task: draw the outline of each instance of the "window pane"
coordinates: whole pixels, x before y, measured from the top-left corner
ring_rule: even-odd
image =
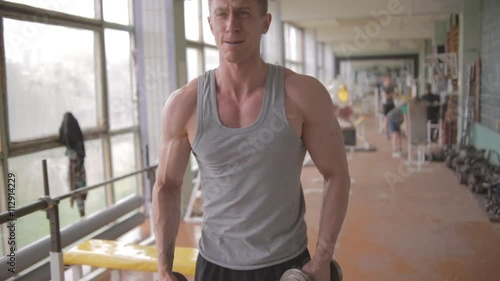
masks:
[[[203,40],[205,43],[215,45],[215,40],[210,28],[207,18],[208,18],[210,14],[209,12],[208,1],[204,0],[202,0],[202,14],[203,34]]]
[[[201,74],[202,70],[201,71],[200,58],[200,50],[196,48],[190,48],[188,47],[186,52],[187,62],[188,81],[190,81],[194,79]]]
[[[299,29],[295,29],[296,34],[295,45],[296,43],[296,48],[295,57],[292,58],[296,61],[302,62],[303,60],[304,62],[303,53],[303,34],[301,30]]]
[[[112,0],[103,0],[103,12],[104,20],[108,22],[112,22],[126,25],[130,25],[130,14],[129,7],[130,4],[128,0],[118,0],[120,1]]]
[[[106,30],[105,33],[107,69],[108,77],[109,101],[109,105],[110,123],[111,129],[117,129],[131,126],[137,124],[136,120],[138,119],[136,105],[133,101],[133,90],[131,75],[131,61],[130,34],[124,31]]]
[[[324,64],[325,57],[324,56],[324,43],[319,43],[318,46],[318,56],[317,54],[318,62],[318,66],[323,66]]]
[[[113,177],[117,177],[137,170],[135,154],[135,145],[134,134],[130,133],[113,137],[111,140],[112,146],[112,153]],[[117,201],[131,194],[137,193],[139,176],[133,176],[114,183],[115,199]]]
[[[55,11],[86,17],[93,18],[95,17],[94,6],[94,0],[59,0],[55,1],[25,0],[7,0],[11,2],[28,5],[36,7]],[[38,16],[43,19],[46,15],[40,14],[34,16]]]
[[[297,47],[298,47],[297,40],[297,33],[295,28],[291,27],[290,30],[290,38],[289,36],[290,44],[290,59],[296,61],[298,56],[298,52]]]
[[[200,25],[199,19],[200,21],[199,14],[199,7],[198,0],[184,0],[184,8],[185,30],[185,35],[187,40],[200,41],[200,30],[199,23]]]
[[[285,51],[285,57],[287,60],[291,60],[292,56],[291,55],[291,51],[293,42],[291,38],[291,26],[287,24],[285,24],[284,27],[284,33]]]
[[[290,62],[286,62],[285,65],[285,66],[293,71],[298,73],[303,74],[303,68],[301,64],[294,63]]]
[[[219,64],[219,53],[217,49],[211,48],[206,48],[204,49],[205,63],[205,71],[217,68]]]
[[[65,155],[66,149],[62,147],[16,157],[9,159],[9,170],[16,175],[16,208],[20,207],[33,202],[43,195],[43,183],[42,160],[47,158],[47,164],[50,190],[52,198],[69,192],[68,174],[69,172],[69,160]],[[18,219],[16,224],[17,238],[16,244],[20,247],[26,245],[43,237],[49,234],[49,226],[44,212],[37,212],[24,218]],[[98,183],[103,181],[102,149],[100,140],[86,141],[85,146],[86,154],[85,163],[87,186]],[[79,219],[79,213],[75,202],[73,209],[69,204],[69,198],[60,202],[59,209],[61,226],[63,227],[75,222]],[[86,213],[87,215],[95,212],[105,206],[104,195],[104,191],[102,188],[88,193],[86,200]]]
[[[6,59],[7,88],[10,141],[16,141],[39,138],[44,136],[57,135],[64,113],[68,111],[72,112],[83,129],[96,126],[96,101],[94,59],[94,35],[91,31],[17,21],[4,18],[4,34]],[[30,37],[21,36],[27,25],[31,28],[32,32]]]

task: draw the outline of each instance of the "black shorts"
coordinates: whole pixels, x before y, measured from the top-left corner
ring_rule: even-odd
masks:
[[[225,268],[212,263],[203,258],[200,254],[198,257],[196,267],[195,281],[279,281],[284,272],[293,268],[302,268],[302,266],[310,260],[310,254],[307,249],[297,257],[283,263],[259,269],[251,270],[234,270]]]
[[[391,110],[395,108],[395,106],[393,102],[390,102],[383,104],[383,112],[384,116],[388,116],[387,115]]]

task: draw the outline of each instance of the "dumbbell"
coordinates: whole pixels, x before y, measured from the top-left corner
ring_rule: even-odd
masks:
[[[173,272],[173,274],[177,279],[179,281],[188,281],[187,278],[183,275],[177,272]]]
[[[299,269],[293,268],[295,269],[290,269],[285,272],[280,279],[280,281],[312,281],[312,280],[306,273]],[[332,260],[330,264],[330,281],[342,281],[343,279],[342,271],[340,265],[334,260]]]

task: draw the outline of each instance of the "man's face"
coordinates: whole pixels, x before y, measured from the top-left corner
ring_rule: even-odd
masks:
[[[271,20],[271,14],[263,15],[257,0],[211,0],[210,9],[209,24],[219,50],[221,58],[233,63],[241,61],[250,56],[260,52],[260,45],[261,35],[266,33],[269,27]]]

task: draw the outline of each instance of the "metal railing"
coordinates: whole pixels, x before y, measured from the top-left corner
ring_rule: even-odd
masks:
[[[41,210],[45,210],[49,221],[50,229],[50,236],[40,240],[20,249],[18,253],[30,258],[16,264],[16,271],[15,273],[8,270],[8,266],[9,256],[0,259],[0,266],[3,270],[0,273],[0,279],[6,279],[17,276],[18,273],[28,268],[33,264],[42,260],[48,256],[42,250],[46,247],[50,247],[49,258],[50,256],[50,270],[51,280],[56,281],[60,281],[64,280],[64,270],[62,248],[80,239],[104,226],[144,204],[143,199],[137,196],[123,200],[119,203],[105,209],[100,214],[84,219],[65,229],[63,235],[64,241],[61,240],[61,234],[58,204],[63,200],[107,185],[114,182],[130,177],[141,174],[146,173],[151,189],[154,183],[156,165],[150,166],[146,168],[136,171],[93,185],[78,189],[54,198],[50,197],[50,192],[46,159],[42,161],[43,168],[44,196],[31,204],[26,205],[14,210],[10,210],[0,213],[0,225],[16,220]]]

